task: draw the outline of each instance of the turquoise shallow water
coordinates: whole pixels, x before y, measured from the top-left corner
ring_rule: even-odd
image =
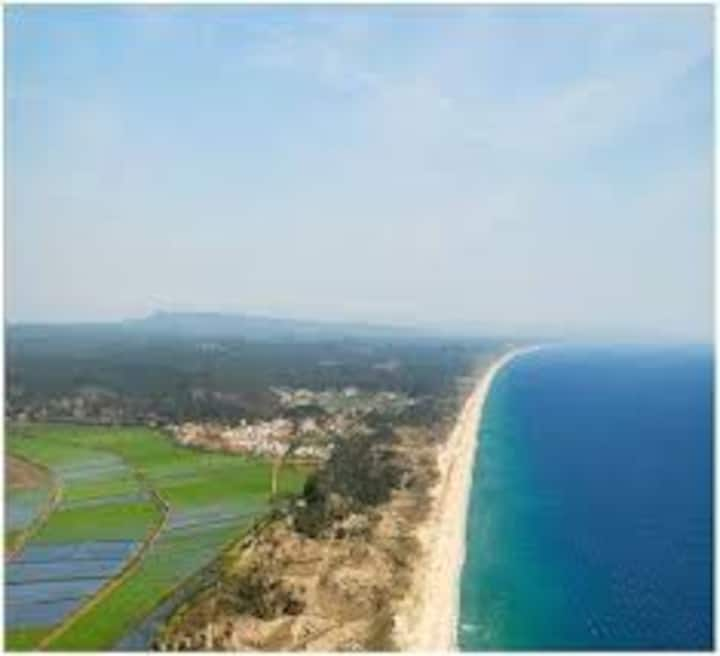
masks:
[[[468,521],[467,555],[462,578],[458,643],[463,650],[535,649],[708,649],[712,647],[712,490],[713,360],[710,348],[562,347],[537,352],[515,359],[497,375],[486,403],[476,461]]]

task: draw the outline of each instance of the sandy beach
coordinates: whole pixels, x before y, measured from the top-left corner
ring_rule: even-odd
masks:
[[[395,638],[400,649],[410,651],[451,651],[456,649],[456,630],[460,598],[460,579],[465,556],[466,525],[476,447],[476,440],[483,407],[494,377],[500,369],[512,359],[535,348],[513,349],[500,357],[482,372],[480,379],[461,410],[454,428],[438,454],[439,481],[433,492],[432,508],[428,518],[419,529],[418,536],[422,545],[423,555],[416,569],[416,583],[397,612],[395,624]]]

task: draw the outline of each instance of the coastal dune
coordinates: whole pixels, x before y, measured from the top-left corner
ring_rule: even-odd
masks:
[[[407,651],[448,651],[457,649],[456,638],[460,598],[460,579],[465,556],[466,523],[471,489],[477,437],[483,407],[495,375],[512,359],[535,348],[518,348],[506,353],[493,362],[484,372],[464,405],[452,431],[438,453],[439,480],[432,494],[430,514],[418,531],[423,554],[415,569],[415,584],[399,608],[395,618],[395,640],[399,649]]]

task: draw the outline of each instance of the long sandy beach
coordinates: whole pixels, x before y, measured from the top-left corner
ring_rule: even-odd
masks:
[[[439,481],[433,492],[431,513],[417,533],[422,545],[423,555],[417,566],[415,586],[408,594],[396,616],[396,641],[400,649],[411,651],[448,651],[456,649],[456,630],[460,597],[460,579],[465,556],[466,521],[471,489],[477,437],[483,407],[494,377],[501,368],[513,358],[535,348],[519,348],[502,355],[483,372],[477,384],[462,408],[452,432],[438,453]]]

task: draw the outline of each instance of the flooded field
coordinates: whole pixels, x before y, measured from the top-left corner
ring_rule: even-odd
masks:
[[[43,488],[23,490],[15,490],[8,493],[8,501],[5,508],[5,523],[7,531],[20,531],[28,528],[41,512],[42,509],[49,500],[50,490],[47,486]]]
[[[12,552],[20,543],[24,533],[31,528],[33,523],[39,520],[43,512],[50,505],[53,489],[50,473],[20,458],[10,456],[6,460],[6,479],[7,491],[5,499],[5,514],[6,548]]]
[[[25,548],[18,558],[6,565],[6,625],[11,630],[16,627],[42,627],[54,625],[91,597],[111,578],[121,571],[126,561],[139,546],[136,541],[97,541],[64,544],[36,543]]]
[[[6,645],[13,649],[110,649],[126,643],[135,628],[160,608],[163,602],[191,576],[212,561],[224,545],[242,535],[269,506],[271,467],[266,462],[218,453],[209,454],[179,447],[164,435],[150,430],[78,427],[35,426],[9,432],[7,446],[10,452],[49,468],[60,488],[59,500],[47,519],[31,533],[24,545],[6,564]],[[39,512],[27,507],[25,496],[6,492],[8,515],[16,518],[7,528],[30,525]],[[281,493],[297,491],[304,481],[304,472],[289,468],[281,474]]]

